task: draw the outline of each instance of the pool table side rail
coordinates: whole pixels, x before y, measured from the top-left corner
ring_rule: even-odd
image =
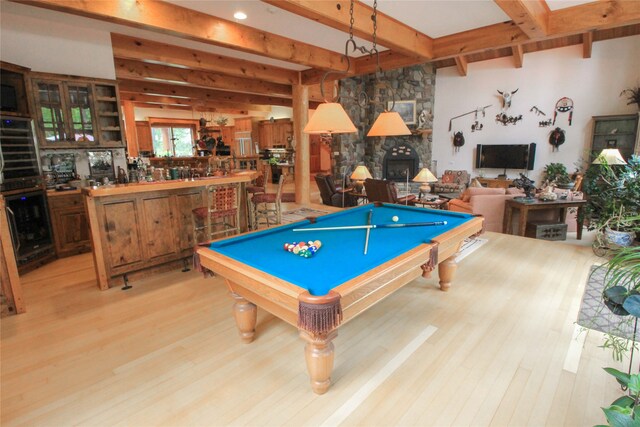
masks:
[[[403,286],[422,275],[423,270],[421,266],[429,260],[432,248],[437,244],[438,264],[457,253],[464,239],[480,232],[483,226],[483,218],[475,218],[465,223],[435,238],[431,244],[423,244],[373,269],[368,272],[333,289],[342,295],[343,324],[355,317],[360,313]]]
[[[481,234],[484,230],[484,217],[478,216],[453,229],[450,230],[434,238],[433,241],[439,243],[438,252],[438,263],[440,263],[452,256],[458,251],[464,239]]]
[[[226,283],[229,290],[244,297],[249,301],[268,311],[295,326],[297,325],[298,302],[299,295],[306,290],[281,279],[216,252],[206,248],[199,248],[198,252],[202,266],[225,278]]]

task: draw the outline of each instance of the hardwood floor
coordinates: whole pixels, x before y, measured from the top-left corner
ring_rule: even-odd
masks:
[[[436,274],[432,279],[418,279],[339,329],[332,388],[323,396],[314,395],[309,386],[303,354],[303,343],[294,328],[259,309],[256,341],[247,345],[240,341],[231,312],[232,300],[220,279],[176,271],[134,282],[131,290],[98,291],[90,253],[63,259],[22,276],[27,313],[1,319],[1,426],[126,425],[130,426],[179,425],[309,425],[332,424],[372,426],[409,425],[592,425],[604,422],[601,410],[622,393],[601,367],[618,366],[601,348],[601,334],[589,332],[583,349],[572,337],[588,268],[597,260],[589,248],[491,233],[485,234],[490,241],[462,261],[450,292],[438,291]],[[575,373],[563,368],[575,364]],[[414,342],[422,333],[424,341]]]

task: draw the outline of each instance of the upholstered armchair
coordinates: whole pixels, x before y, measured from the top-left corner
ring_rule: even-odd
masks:
[[[461,193],[466,189],[470,181],[470,174],[464,170],[445,170],[443,176],[433,185],[434,189],[434,193]]]
[[[400,204],[414,205],[414,200],[416,199],[416,195],[410,195],[399,198],[397,195],[397,190],[395,182],[391,181],[374,179],[369,178],[365,180],[364,184],[368,202],[380,202]]]
[[[323,204],[330,206],[341,207],[347,207],[356,206],[357,202],[357,198],[351,194],[351,188],[343,189],[336,186],[331,175],[317,174],[315,177]]]

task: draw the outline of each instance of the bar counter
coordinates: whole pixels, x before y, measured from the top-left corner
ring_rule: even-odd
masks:
[[[242,230],[246,230],[245,185],[257,177],[258,172],[249,170],[240,170],[226,176],[197,178],[193,180],[173,180],[110,185],[82,189],[89,221],[93,253],[99,289],[104,290],[119,284],[127,285],[129,280],[156,272],[165,271],[189,265],[197,237],[193,228],[192,209],[206,205],[206,186],[234,183],[240,183],[240,200],[239,205]]]

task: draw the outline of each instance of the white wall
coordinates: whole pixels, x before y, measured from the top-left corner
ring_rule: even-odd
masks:
[[[92,20],[76,16],[53,12],[37,8],[2,1],[0,19],[0,49],[2,60],[30,68],[34,71],[73,75],[98,78],[115,79],[115,70],[109,32]]]
[[[474,169],[476,144],[520,144],[537,143],[535,169],[527,174],[539,184],[544,165],[553,162],[563,163],[571,173],[576,162],[587,158],[591,143],[592,116],[636,113],[636,105],[627,106],[624,98],[619,97],[621,90],[637,85],[640,80],[640,35],[594,43],[591,59],[582,58],[582,45],[525,54],[522,69],[515,68],[512,57],[469,64],[467,76],[460,76],[455,67],[439,69],[436,76],[433,139],[433,159],[439,161],[437,166],[439,175],[446,169],[462,169],[471,171],[473,176],[494,177],[503,170],[494,169],[478,170]],[[523,121],[515,125],[504,126],[495,122],[495,115],[501,111],[501,100],[496,90],[511,91],[519,89],[513,97],[512,105],[507,114],[513,116],[523,115]],[[555,126],[542,128],[537,125],[539,121],[553,117],[556,102],[563,97],[570,97],[574,102],[573,124],[568,126],[568,113],[558,114]],[[487,104],[492,104],[482,121],[484,128],[479,132],[470,132],[474,120],[473,114],[453,121],[452,130],[448,131],[449,119]],[[565,130],[566,139],[559,151],[553,152],[548,140],[549,134],[556,126]],[[452,139],[454,131],[463,131],[466,143],[456,154],[453,149]],[[546,113],[546,118],[529,111],[534,105]],[[517,177],[519,171],[507,170],[509,178]]]

